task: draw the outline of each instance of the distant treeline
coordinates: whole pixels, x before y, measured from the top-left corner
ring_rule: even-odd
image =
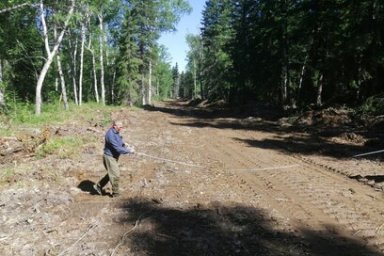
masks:
[[[374,0],[337,0],[329,1],[307,0],[294,1],[290,0],[273,1],[265,0],[243,0],[239,1],[223,0],[208,0],[204,9],[200,35],[190,35],[188,40],[191,49],[188,55],[189,62],[188,69],[180,83],[185,87],[180,93],[184,96],[206,98],[210,99],[223,98],[230,102],[239,103],[246,101],[262,101],[272,102],[284,107],[304,107],[310,105],[322,106],[326,105],[343,104],[355,106],[364,102],[371,97],[384,98],[384,1]]]

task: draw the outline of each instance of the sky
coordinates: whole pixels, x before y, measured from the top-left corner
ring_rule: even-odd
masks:
[[[165,33],[159,38],[159,43],[166,46],[171,58],[171,65],[173,66],[178,65],[179,72],[185,71],[186,61],[186,54],[188,50],[188,46],[186,40],[186,34],[199,34],[201,25],[202,11],[205,5],[205,0],[188,0],[189,3],[193,9],[189,15],[183,15],[180,20],[176,27],[176,32],[171,32]]]

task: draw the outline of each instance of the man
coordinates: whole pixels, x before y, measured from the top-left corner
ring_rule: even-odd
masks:
[[[134,154],[134,147],[128,147],[123,141],[120,132],[123,128],[123,125],[121,121],[114,121],[111,128],[106,132],[105,137],[105,142],[103,158],[103,164],[106,169],[107,173],[104,177],[100,179],[98,183],[93,186],[96,192],[100,195],[102,195],[102,190],[105,185],[110,182],[112,186],[112,197],[116,197],[119,196],[119,183],[120,171],[118,165],[118,159],[121,154]]]

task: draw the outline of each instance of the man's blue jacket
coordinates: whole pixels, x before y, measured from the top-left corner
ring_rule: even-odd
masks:
[[[120,134],[112,127],[106,132],[105,139],[104,154],[110,156],[115,157],[113,158],[118,159],[121,154],[126,154],[130,153],[130,150],[125,147],[124,143]]]

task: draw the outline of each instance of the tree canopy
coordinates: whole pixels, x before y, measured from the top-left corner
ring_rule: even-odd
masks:
[[[190,12],[191,8],[186,0],[129,0],[99,0],[95,1],[83,0],[60,1],[56,0],[22,1],[8,0],[0,2],[0,89],[6,100],[11,99],[23,102],[31,102],[35,98],[36,114],[40,114],[42,102],[63,101],[66,108],[69,100],[79,105],[84,101],[96,101],[105,104],[151,104],[151,96],[154,91],[156,97],[171,97],[171,83],[169,79],[172,68],[165,57],[164,50],[157,42],[162,32],[174,30],[181,16]]]
[[[95,1],[83,0],[60,1],[56,0],[5,0],[0,3],[0,90],[3,105],[10,101],[36,102],[36,114],[39,114],[42,102],[61,101],[67,109],[69,101],[79,105],[84,101],[95,101],[104,104],[151,104],[153,96],[157,98],[181,97],[191,99],[224,100],[229,103],[236,104],[261,101],[275,104],[284,108],[344,104],[355,106],[375,98],[382,99],[384,88],[384,2],[377,0],[352,1],[348,0],[322,1],[309,0],[293,1],[242,0],[238,1],[220,0],[206,0],[202,14],[200,34],[191,34],[185,39],[189,46],[187,69],[180,73],[178,67],[170,64],[166,48],[157,43],[161,33],[175,30],[177,23],[183,15],[190,13],[191,8],[186,0],[99,0]]]
[[[202,47],[199,51],[200,58],[196,58],[196,44],[190,45],[189,62],[199,62],[194,66],[189,64],[187,72],[193,74],[197,65],[203,89],[199,91],[200,97],[208,99],[223,98],[230,102],[259,101],[269,102],[285,107],[304,107],[312,104],[319,106],[338,104],[358,105],[371,97],[383,97],[384,87],[384,49],[383,45],[384,19],[384,2],[376,0],[350,1],[346,0],[328,1],[319,1],[309,0],[299,1],[285,0],[281,1],[253,0],[230,1],[224,0],[208,0],[203,11],[202,25],[200,39]]]

